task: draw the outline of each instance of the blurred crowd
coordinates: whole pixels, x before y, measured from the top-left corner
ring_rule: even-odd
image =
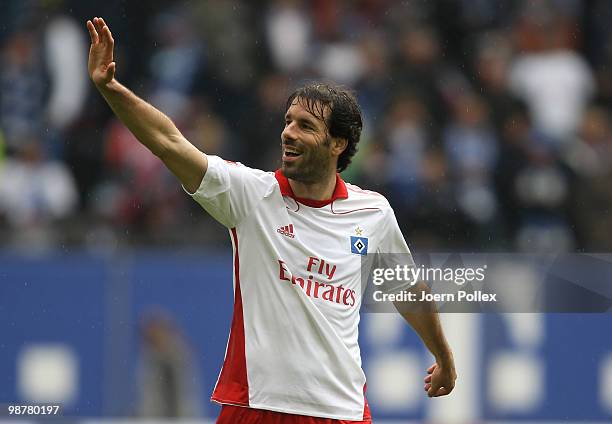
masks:
[[[201,150],[262,169],[275,170],[280,164],[279,147],[286,97],[301,82],[323,79],[354,88],[366,118],[358,154],[343,177],[350,182],[381,192],[390,199],[408,243],[417,251],[606,251],[612,249],[612,72],[612,2],[605,0],[406,0],[296,0],[118,1],[11,0],[0,3],[0,245],[37,250],[82,244],[91,248],[114,248],[127,244],[162,246],[212,246],[226,242],[226,232],[184,194],[175,178],[118,122],[88,79],[86,64],[89,42],[84,20],[103,15],[114,34],[118,79],[170,116],[188,139]]]

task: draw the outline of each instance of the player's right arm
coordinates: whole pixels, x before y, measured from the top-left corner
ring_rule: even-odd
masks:
[[[141,99],[114,78],[116,65],[113,59],[114,40],[108,27],[102,18],[95,18],[87,22],[87,26],[91,39],[91,43],[88,62],[88,69],[90,77],[98,90],[112,109],[115,114],[143,145],[147,147],[152,153],[158,156],[189,192],[196,192],[208,168],[208,161],[207,156],[186,140],[174,124],[168,117],[148,103]]]

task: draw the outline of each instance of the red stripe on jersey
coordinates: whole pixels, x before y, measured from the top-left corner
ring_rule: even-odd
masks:
[[[364,396],[364,405],[363,418],[361,418],[365,421],[371,421],[371,414],[368,402],[365,393],[366,395],[366,390],[367,384],[364,384],[363,390]]]
[[[331,207],[331,212],[335,215],[342,215],[356,212],[360,211],[371,210],[381,210],[380,208],[370,207],[366,208],[362,208],[351,210],[340,212],[336,212],[333,207],[333,203]]]
[[[289,227],[289,232],[292,233],[294,232],[293,225],[294,224],[290,224]]]
[[[234,258],[235,288],[235,295],[233,316],[227,350],[222,370],[216,386],[211,398],[214,401],[219,403],[245,406],[249,406],[249,397],[245,349],[245,339],[243,313],[239,274],[239,262],[238,239],[236,229],[232,227],[231,232],[235,251]]]

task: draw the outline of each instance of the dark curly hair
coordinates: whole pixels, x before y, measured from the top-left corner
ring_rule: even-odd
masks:
[[[297,100],[302,106],[314,116],[324,122],[331,137],[347,139],[347,148],[338,156],[337,171],[342,172],[347,168],[356,152],[362,129],[362,121],[361,110],[353,93],[344,87],[322,83],[312,83],[297,89],[287,98],[286,110]],[[330,111],[329,116],[325,119],[325,112],[328,107]]]

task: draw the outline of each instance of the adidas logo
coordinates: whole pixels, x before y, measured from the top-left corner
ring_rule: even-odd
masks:
[[[283,235],[288,237],[292,238],[296,237],[294,235],[293,224],[289,224],[291,225],[284,226],[277,229],[277,232]]]

